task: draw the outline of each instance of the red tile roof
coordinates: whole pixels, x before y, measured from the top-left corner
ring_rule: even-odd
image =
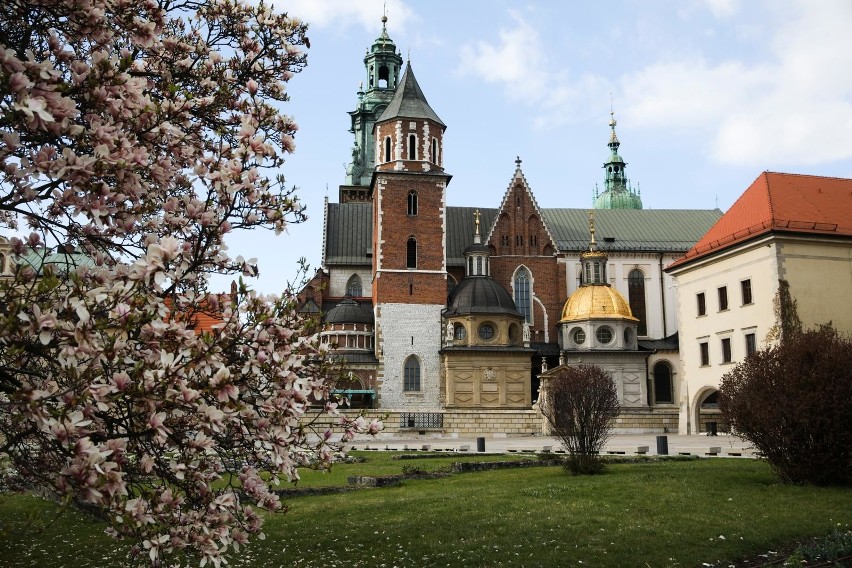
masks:
[[[769,172],[763,172],[702,238],[683,256],[670,265],[667,269],[678,267],[769,232],[814,234],[838,236],[852,236],[852,179],[837,178]]]

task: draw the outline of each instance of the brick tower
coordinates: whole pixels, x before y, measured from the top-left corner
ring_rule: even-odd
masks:
[[[450,177],[443,170],[443,134],[446,127],[429,105],[419,86],[409,63],[392,100],[375,123],[375,169],[370,190],[373,207],[373,295],[377,342],[379,394],[382,407],[404,409],[438,409],[441,405],[440,386],[441,312],[446,307],[447,287],[446,252],[446,214],[445,193]]]

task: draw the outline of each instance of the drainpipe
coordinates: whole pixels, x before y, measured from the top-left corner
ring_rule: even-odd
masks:
[[[664,292],[663,269],[663,253],[659,253],[659,278],[660,292],[662,311],[663,334],[663,338],[668,337],[666,320],[667,320],[666,314],[665,297]]]
[[[654,349],[651,353],[647,355],[645,360],[646,374],[646,403],[649,408],[653,407],[652,406],[651,402],[651,382],[649,368],[649,360],[652,355],[656,354],[658,350]]]

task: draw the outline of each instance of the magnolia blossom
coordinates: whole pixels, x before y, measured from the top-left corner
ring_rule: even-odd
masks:
[[[241,280],[228,295],[211,294],[206,281],[211,273],[253,276],[257,261],[228,257],[224,235],[244,229],[280,231],[303,218],[302,207],[277,172],[295,146],[296,123],[278,110],[287,98],[285,84],[305,66],[306,26],[259,3],[223,0],[196,3],[195,14],[184,4],[146,0],[130,2],[47,0],[6,0],[1,11],[0,64],[0,234],[28,232],[28,237],[9,239],[14,271],[0,282],[0,460],[11,462],[7,482],[39,487],[101,511],[113,536],[133,539],[132,554],[160,566],[177,554],[218,566],[252,536],[263,536],[260,509],[279,510],[283,505],[272,487],[297,478],[302,465],[326,467],[340,455],[340,444],[361,432],[378,433],[382,424],[340,415],[331,393],[332,380],[343,374],[317,340],[315,324],[297,314],[291,293],[269,298],[255,294]],[[336,432],[317,417],[323,413],[337,417]],[[219,322],[210,329],[199,328],[210,317]]]

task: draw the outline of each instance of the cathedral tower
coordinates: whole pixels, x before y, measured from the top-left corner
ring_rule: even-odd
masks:
[[[445,192],[450,178],[443,170],[443,133],[446,127],[429,105],[419,86],[409,63],[393,98],[375,124],[375,169],[370,190],[373,208],[373,299],[376,315],[377,347],[380,363],[380,394],[382,407],[436,409],[440,407],[439,354],[441,347],[441,314],[446,305],[447,281],[446,258],[446,215]]]
[[[357,94],[358,100],[355,110],[350,112],[351,120],[350,132],[354,133],[354,142],[352,150],[352,162],[348,164],[346,172],[346,182],[340,189],[340,202],[365,200],[375,165],[374,128],[377,120],[387,107],[393,97],[397,87],[402,64],[402,59],[393,41],[388,35],[386,27],[387,17],[382,17],[383,27],[380,35],[368,50],[364,58],[364,63],[367,74],[366,86],[362,83]]]
[[[626,176],[626,163],[618,152],[620,145],[615,129],[616,121],[612,111],[609,125],[611,129],[610,139],[608,143],[610,154],[603,166],[605,173],[605,190],[598,195],[596,188],[595,193],[594,205],[595,209],[642,209],[641,197],[637,191],[633,191]]]

